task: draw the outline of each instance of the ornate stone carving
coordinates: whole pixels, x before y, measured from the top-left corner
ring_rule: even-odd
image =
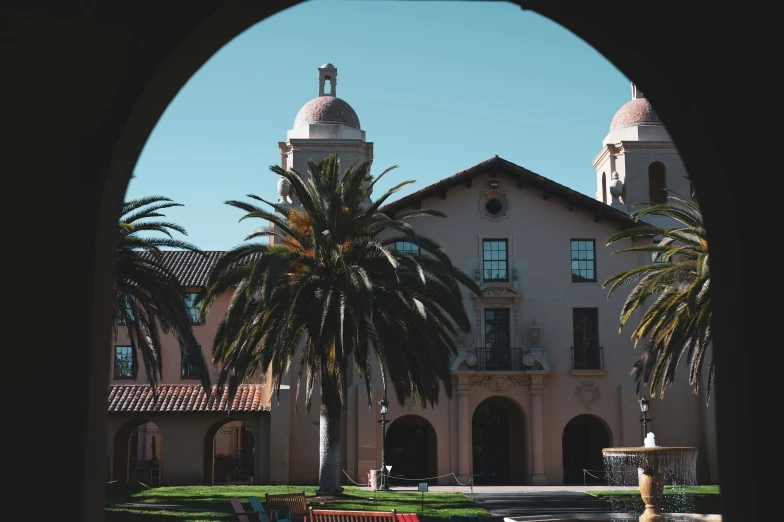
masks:
[[[515,340],[519,340],[519,308],[515,306],[513,310],[514,314],[514,318]]]
[[[478,360],[475,354],[470,354],[465,358],[465,363],[470,367],[474,367],[476,364]]]
[[[597,385],[592,381],[583,381],[575,388],[575,394],[587,409],[600,397],[600,391]]]
[[[488,375],[485,376],[472,382],[470,386],[486,387],[490,387],[490,383],[492,379],[492,376]]]
[[[507,376],[502,374],[503,375],[487,375],[473,382],[470,386],[484,387],[496,392],[505,392],[510,388],[525,386],[529,385],[519,378]]]
[[[488,285],[482,289],[482,292],[485,297],[499,296],[506,297],[518,297],[521,295],[513,289],[507,286],[503,285]]]
[[[488,219],[493,221],[509,217],[510,203],[505,193],[497,190],[492,190],[481,194],[478,204],[480,215],[483,219]]]

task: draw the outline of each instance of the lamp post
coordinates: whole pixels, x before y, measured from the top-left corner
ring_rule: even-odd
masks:
[[[640,420],[642,424],[643,436],[643,443],[644,445],[647,434],[647,425],[649,420],[647,416],[648,411],[649,407],[649,402],[647,398],[643,395],[638,401],[640,406],[642,416]]]
[[[382,436],[381,459],[381,473],[379,490],[388,490],[389,488],[386,482],[385,474],[386,470],[385,463],[385,433],[386,415],[388,411],[388,401],[385,395],[379,402],[381,418],[380,422],[382,427]]]

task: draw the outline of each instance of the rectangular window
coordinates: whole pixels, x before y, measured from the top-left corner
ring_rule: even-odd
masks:
[[[181,379],[199,379],[199,374],[198,370],[187,358],[184,353],[181,352]]]
[[[484,314],[484,340],[485,346],[483,350],[478,351],[478,355],[484,359],[480,364],[480,368],[487,370],[510,370],[510,357],[511,353],[510,348],[510,318],[509,308],[503,309],[485,309]]]
[[[596,369],[601,367],[600,356],[600,349],[598,339],[598,308],[573,308],[573,369]]]
[[[571,264],[572,282],[596,282],[595,249],[595,240],[591,239],[571,239]]]
[[[202,324],[199,318],[199,306],[195,304],[196,298],[200,295],[196,292],[187,292],[185,295],[185,306],[190,319],[191,325],[200,325]]]
[[[114,379],[133,379],[132,354],[132,346],[115,346],[114,365]]]
[[[507,239],[491,239],[489,240],[483,240],[483,277],[484,281],[508,281]]]
[[[395,250],[399,252],[405,252],[410,253],[413,255],[419,255],[420,251],[419,246],[413,243],[406,241],[399,241],[395,243]]]
[[[654,264],[663,263],[664,253],[656,253],[654,258],[653,261]],[[659,245],[659,241],[655,241],[653,245],[658,246]],[[667,261],[668,263],[672,262],[672,257],[670,257]]]

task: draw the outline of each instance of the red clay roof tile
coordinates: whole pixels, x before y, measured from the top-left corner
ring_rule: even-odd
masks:
[[[217,402],[217,385],[212,386],[211,395],[207,397],[200,384],[166,384],[158,386],[159,397],[157,402],[153,401],[152,387],[144,384],[109,385],[108,404],[108,412],[226,412],[228,386],[224,386],[224,392]],[[263,384],[242,384],[239,388],[231,406],[230,412],[254,412],[269,411],[269,407],[264,406],[261,401]]]

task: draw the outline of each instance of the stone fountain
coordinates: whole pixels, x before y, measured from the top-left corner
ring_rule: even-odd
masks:
[[[663,447],[655,445],[655,435],[649,432],[642,447],[619,447],[602,449],[606,465],[612,474],[622,477],[626,470],[637,469],[637,479],[642,499],[646,508],[639,518],[639,522],[661,522],[673,519],[663,514],[661,510],[665,484],[686,485],[696,485],[696,463],[697,449],[693,447]]]

